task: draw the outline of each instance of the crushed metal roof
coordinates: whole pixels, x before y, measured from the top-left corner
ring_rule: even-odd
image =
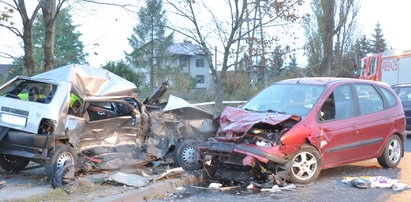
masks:
[[[190,43],[192,42],[187,42],[179,43],[174,43],[168,48],[169,52],[173,55],[186,55],[191,56],[200,55],[204,55],[204,52],[199,45]]]

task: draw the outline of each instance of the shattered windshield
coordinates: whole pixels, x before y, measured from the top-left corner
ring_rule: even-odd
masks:
[[[0,95],[17,99],[35,102],[46,103],[50,103],[52,99],[57,88],[57,86],[52,84],[22,79],[17,79],[8,85],[3,87],[0,91]]]
[[[247,103],[242,108],[249,111],[260,112],[264,112],[281,113],[302,116],[306,116],[313,107],[323,92],[326,86],[311,85],[293,84],[277,84],[269,87],[265,89],[253,98]]]

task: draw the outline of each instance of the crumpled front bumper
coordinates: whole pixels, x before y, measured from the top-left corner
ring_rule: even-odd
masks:
[[[199,152],[200,156],[200,160],[205,158],[203,157],[207,155],[218,156],[227,156],[225,157],[234,156],[244,156],[244,159],[256,159],[262,162],[266,163],[270,161],[283,165],[289,161],[279,152],[273,152],[274,148],[270,148],[272,152],[266,151],[267,149],[252,145],[244,144],[239,144],[223,142],[206,142],[208,143],[201,144],[196,147]],[[247,164],[245,160],[243,160],[243,164]]]

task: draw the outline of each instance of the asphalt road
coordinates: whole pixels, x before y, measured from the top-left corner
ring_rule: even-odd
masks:
[[[348,201],[409,201],[409,197],[411,190],[400,192],[395,192],[390,189],[375,188],[365,189],[358,189],[344,184],[340,182],[343,177],[350,176],[384,176],[396,179],[400,179],[409,184],[401,175],[401,170],[406,171],[411,170],[411,165],[409,162],[411,159],[411,136],[407,138],[405,149],[407,155],[400,163],[399,168],[389,169],[381,168],[376,159],[361,162],[329,169],[323,170],[317,180],[311,184],[303,186],[298,186],[295,191],[283,191],[274,193],[266,192],[250,191],[243,187],[238,189],[225,192],[221,191],[201,189],[190,187],[185,187],[185,189],[177,192],[173,195],[164,200],[198,201],[287,201],[341,201],[339,202]]]

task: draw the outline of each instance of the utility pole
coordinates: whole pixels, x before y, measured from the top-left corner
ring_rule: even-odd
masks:
[[[153,93],[154,89],[154,17],[152,17],[151,30],[151,53],[150,70],[150,88]]]

